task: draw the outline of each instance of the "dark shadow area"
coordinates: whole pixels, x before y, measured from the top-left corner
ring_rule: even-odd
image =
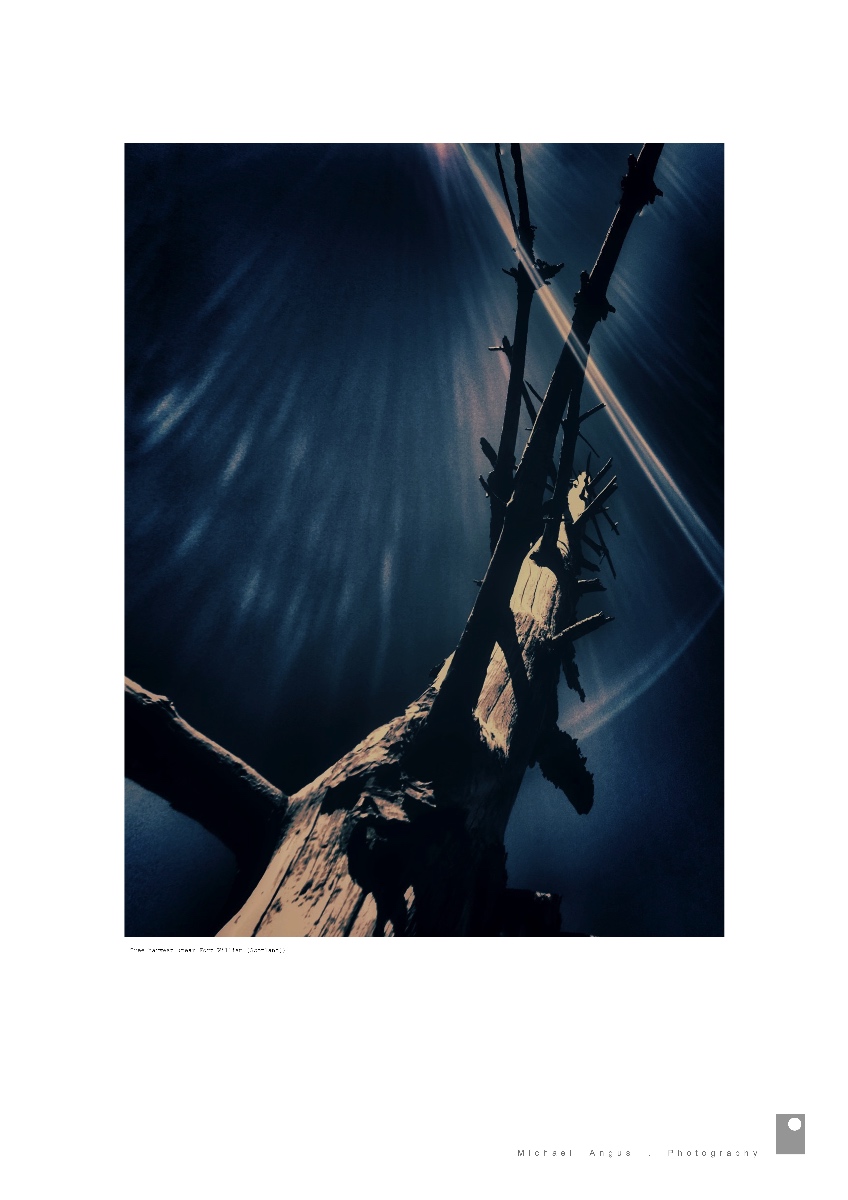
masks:
[[[236,875],[236,857],[216,838],[191,819],[175,811],[161,798],[128,780],[125,785],[125,937],[213,936],[221,926],[223,911]]]

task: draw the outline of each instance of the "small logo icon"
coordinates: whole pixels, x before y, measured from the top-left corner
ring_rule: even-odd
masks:
[[[805,1114],[776,1114],[776,1154],[805,1154]]]

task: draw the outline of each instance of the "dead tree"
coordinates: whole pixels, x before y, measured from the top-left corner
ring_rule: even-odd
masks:
[[[520,219],[515,223],[498,151],[498,166],[517,239],[517,317],[503,430],[489,479],[494,552],[459,644],[430,687],[402,715],[374,732],[310,784],[289,798],[182,722],[164,699],[127,684],[133,727],[127,773],[171,800],[196,772],[195,801],[176,804],[231,844],[240,865],[224,936],[490,936],[505,933],[555,934],[559,927],[554,898],[512,893],[506,887],[504,832],[526,768],[535,762],[581,814],[591,809],[594,783],[576,742],[558,726],[558,673],[583,697],[575,657],[575,642],[609,623],[603,611],[578,616],[580,598],[604,590],[588,553],[609,557],[599,519],[613,525],[606,506],[617,485],[609,461],[593,475],[573,468],[581,421],[580,402],[592,331],[614,311],[605,294],[625,238],[636,214],[660,194],[652,179],[662,147],[646,143],[638,158],[630,155],[620,202],[594,267],[581,275],[572,328],[537,413],[529,400],[523,379],[526,330],[533,290],[557,270],[532,257],[533,236],[519,148],[512,147]],[[535,420],[517,471],[512,463],[522,393]],[[558,440],[561,446],[552,497],[545,499]]]

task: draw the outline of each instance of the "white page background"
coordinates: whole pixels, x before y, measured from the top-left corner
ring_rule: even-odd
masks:
[[[6,993],[11,1195],[361,1197],[831,1196],[844,1161],[842,1006],[844,807],[844,619],[817,595],[840,596],[844,385],[839,248],[824,236],[844,201],[842,150],[834,129],[837,40],[813,19],[745,18],[741,7],[597,6],[576,16],[560,6],[243,6],[155,5],[27,9],[8,18],[5,356],[6,676]],[[501,939],[284,943],[282,954],[254,953],[232,941],[201,955],[193,941],[122,938],[122,186],[123,141],[560,140],[666,139],[727,142],[727,709],[726,936],[722,939]],[[799,1110],[809,1119],[805,1156],[774,1155],[774,1114]]]

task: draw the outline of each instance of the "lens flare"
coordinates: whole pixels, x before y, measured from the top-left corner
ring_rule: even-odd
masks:
[[[639,662],[610,687],[600,689],[591,700],[569,716],[568,727],[576,735],[586,737],[596,732],[637,699],[679,660],[719,607],[723,598],[723,550],[643,433],[634,418],[595,362],[589,358],[584,381],[595,397],[606,405],[608,415],[617,433],[717,589],[707,594],[705,608],[687,620],[674,622],[674,632],[663,639]],[[536,283],[539,300],[561,338],[567,342],[573,324],[551,288],[545,286],[535,267],[519,247],[503,199],[481,169],[467,145],[460,146],[469,169],[509,245],[517,253]]]
[[[680,489],[594,361],[589,359],[586,371],[586,382],[597,398],[606,404],[614,426],[670,514],[716,584],[722,587],[722,548]],[[462,149],[467,163],[502,231],[514,250],[521,248],[513,245],[515,240],[505,204],[473,158],[467,146],[463,144]],[[537,286],[539,298],[549,317],[564,340],[570,335],[572,324],[552,290],[545,286],[534,266],[522,250],[520,257]]]

